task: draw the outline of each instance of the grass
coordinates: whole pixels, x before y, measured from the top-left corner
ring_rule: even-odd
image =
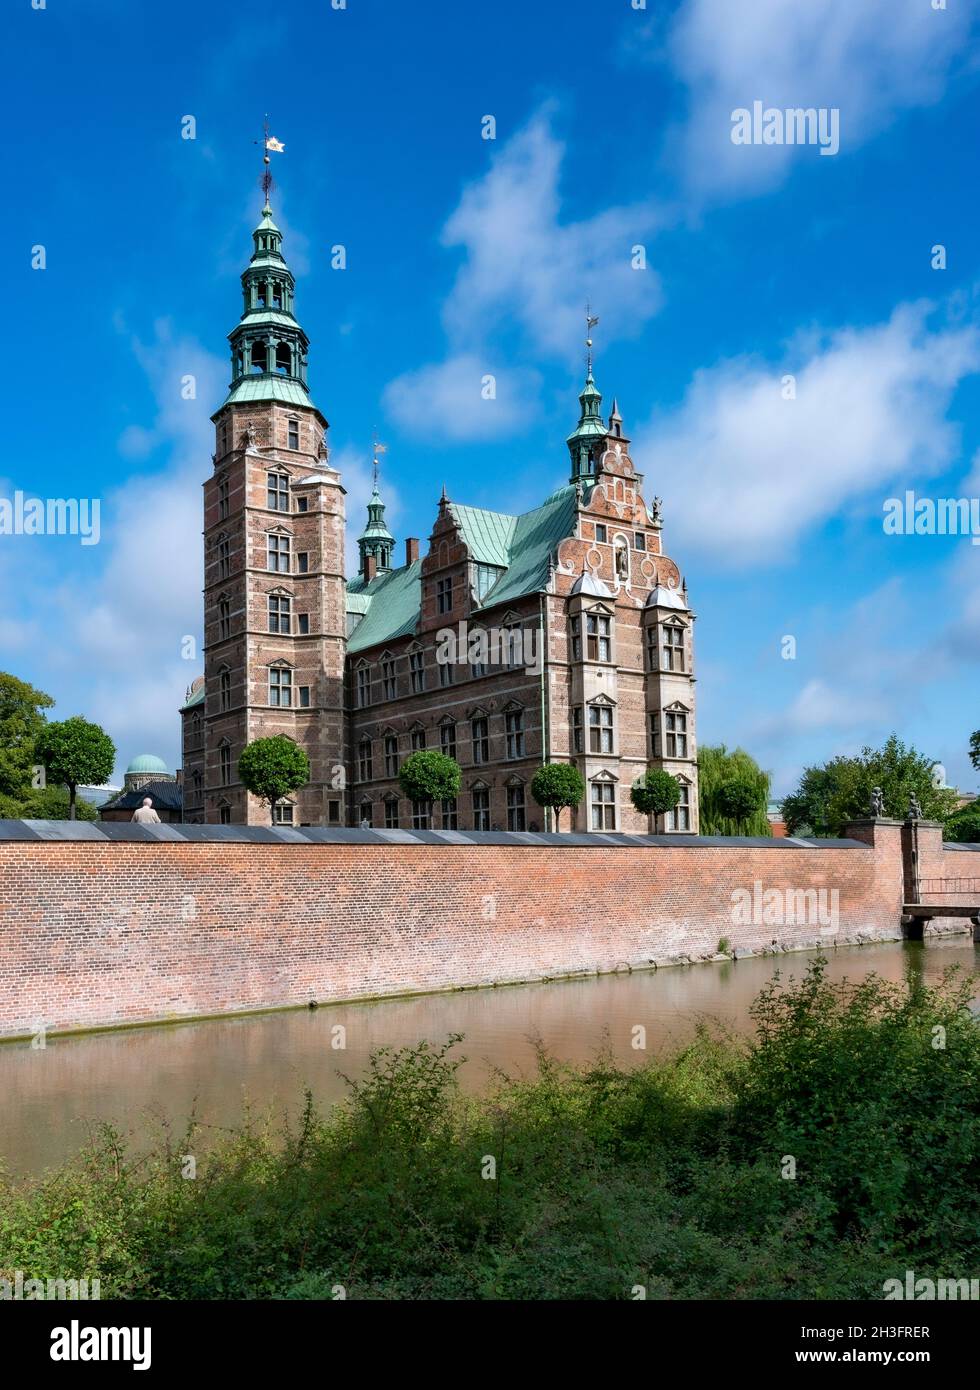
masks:
[[[582,1069],[559,1064],[542,1050],[533,1079],[498,1078],[488,1095],[468,1098],[456,1086],[458,1039],[375,1053],[365,1076],[349,1082],[348,1101],[321,1116],[308,1095],[299,1120],[288,1128],[247,1118],[236,1131],[208,1143],[195,1121],[178,1140],[165,1133],[149,1154],[131,1155],[119,1135],[108,1128],[75,1161],[52,1175],[20,1184],[0,1179],[0,1276],[100,1278],[103,1298],[200,1299],[384,1299],[630,1299],[640,1285],[649,1299],[880,1299],[883,1281],[914,1268],[918,1276],[975,1277],[980,1266],[980,1031],[968,1008],[974,982],[955,969],[930,989],[911,973],[901,985],[872,976],[855,985],[830,983],[819,959],[800,982],[775,980],[755,1001],[756,1037],[737,1041],[703,1029],[691,1046],[626,1070],[604,1055]]]

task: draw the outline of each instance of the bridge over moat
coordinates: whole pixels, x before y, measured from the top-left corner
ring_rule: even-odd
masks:
[[[923,940],[925,926],[935,919],[967,919],[971,922],[974,941],[980,944],[980,878],[949,878],[923,878],[918,881],[918,900],[903,903],[901,920],[903,935],[908,940]]]

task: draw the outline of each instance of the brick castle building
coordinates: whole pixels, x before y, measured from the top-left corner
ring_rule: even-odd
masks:
[[[652,828],[629,802],[630,785],[650,766],[665,768],[680,781],[682,802],[657,830],[697,832],[698,814],[692,613],[676,562],[663,553],[660,499],[646,505],[616,402],[605,421],[589,361],[577,425],[569,437],[570,480],[534,510],[519,516],[459,504],[442,494],[425,553],[411,537],[398,557],[376,482],[359,542],[359,574],[345,578],[345,490],[328,457],[328,423],[310,397],[307,382],[308,340],[295,315],[293,277],[282,255],[282,236],[266,202],[242,280],[243,312],[230,337],[233,381],[217,414],[213,472],[204,485],[204,675],[193,682],[182,710],[184,819],[191,822],[265,823],[269,810],[238,782],[237,761],[247,742],[278,733],[295,740],[310,757],[311,781],[277,807],[277,820],[298,825],[371,825],[378,828],[551,829],[554,821],[530,797],[530,780],[542,762],[574,762],[588,789],[572,824],[579,830],[645,831]],[[419,809],[400,796],[397,767],[416,748],[439,748],[459,761],[464,777],[457,801]]]

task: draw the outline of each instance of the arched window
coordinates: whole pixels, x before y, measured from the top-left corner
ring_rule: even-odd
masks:
[[[251,369],[253,373],[258,372],[265,372],[267,365],[267,349],[265,344],[259,341],[253,343],[251,351]]]
[[[280,342],[277,346],[275,359],[276,371],[281,374],[290,374],[292,360],[290,347],[288,343]]]
[[[283,293],[281,284],[277,281],[272,281],[270,286],[272,307],[278,309],[282,309]]]

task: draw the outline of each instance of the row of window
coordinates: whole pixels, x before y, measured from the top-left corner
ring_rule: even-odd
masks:
[[[525,713],[521,708],[504,712],[506,759],[515,760],[526,757],[526,738]],[[486,765],[490,762],[489,716],[477,715],[470,720],[470,739],[469,743],[472,765]],[[383,777],[391,778],[397,777],[399,765],[398,736],[393,733],[382,735]],[[367,782],[374,780],[374,745],[372,740],[365,737],[358,742],[358,781]],[[458,725],[450,719],[439,725],[439,749],[445,755],[458,761]],[[427,747],[427,732],[421,725],[416,725],[410,732],[411,752],[423,750]]]
[[[595,539],[597,543],[607,543],[608,539],[608,529],[605,524],[597,523],[595,526]],[[635,547],[638,551],[645,552],[647,548],[645,533],[639,532],[633,533],[633,542]]]

